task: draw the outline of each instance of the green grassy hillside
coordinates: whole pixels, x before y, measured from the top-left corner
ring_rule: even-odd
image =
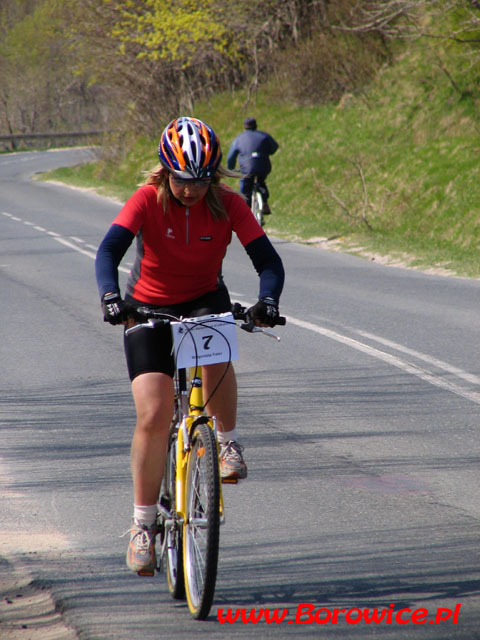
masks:
[[[198,104],[193,114],[207,121],[219,133],[226,156],[230,142],[241,129],[245,115],[256,116],[259,128],[270,132],[280,144],[280,149],[272,159],[273,171],[268,181],[273,215],[268,219],[266,229],[270,233],[307,242],[334,237],[344,250],[394,256],[413,266],[440,266],[460,275],[480,277],[480,215],[478,77],[461,46],[424,39],[409,44],[393,65],[383,68],[374,83],[357,95],[345,95],[338,104],[309,107],[293,106],[282,102],[274,85],[262,88],[252,104],[243,93],[218,95],[207,104]],[[84,184],[101,183],[112,193],[126,199],[141,179],[141,171],[155,165],[157,137],[164,123],[160,123],[154,139],[133,141],[130,152],[118,165],[106,162],[74,171],[57,172],[56,178],[76,181]]]

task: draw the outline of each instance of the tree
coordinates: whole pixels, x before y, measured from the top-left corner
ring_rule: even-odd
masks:
[[[47,130],[61,131],[66,129],[77,128],[87,124],[98,126],[102,123],[98,108],[98,89],[87,86],[84,78],[74,72],[75,57],[68,45],[68,36],[64,28],[65,14],[61,0],[21,0],[17,3],[11,3],[2,9],[1,21],[2,29],[0,44],[0,111],[4,124],[0,127],[10,133],[32,133]]]
[[[207,97],[213,92],[232,87],[249,86],[253,91],[274,68],[276,51],[300,40],[306,31],[312,30],[314,24],[327,18],[330,0],[265,0],[259,4],[257,0],[86,0],[81,3],[70,0],[72,11],[77,13],[72,32],[72,40],[80,54],[82,72],[89,72],[90,78],[109,85],[116,92],[117,104],[123,105],[123,115],[127,116],[129,125],[149,134],[168,118],[183,112],[191,112],[196,101]]]

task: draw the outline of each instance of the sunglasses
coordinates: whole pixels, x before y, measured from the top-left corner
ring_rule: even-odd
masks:
[[[171,181],[175,186],[180,188],[188,186],[201,187],[205,187],[211,184],[211,178],[197,179],[192,178],[188,179],[180,178],[171,174],[170,173],[169,177]]]

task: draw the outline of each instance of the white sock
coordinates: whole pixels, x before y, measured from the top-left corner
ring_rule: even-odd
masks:
[[[156,521],[157,508],[156,504],[150,505],[138,505],[134,504],[134,516],[135,521],[142,525],[150,526]]]
[[[233,440],[237,441],[237,432],[236,428],[231,429],[233,430],[223,432],[219,430],[217,432],[218,443],[222,445],[227,443],[228,441]]]

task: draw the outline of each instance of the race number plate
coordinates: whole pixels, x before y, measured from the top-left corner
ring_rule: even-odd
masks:
[[[237,339],[235,323],[231,312],[222,314],[208,315],[196,318],[188,318],[178,322],[172,322],[171,324],[177,368],[187,368],[192,366],[213,364],[238,359]]]

